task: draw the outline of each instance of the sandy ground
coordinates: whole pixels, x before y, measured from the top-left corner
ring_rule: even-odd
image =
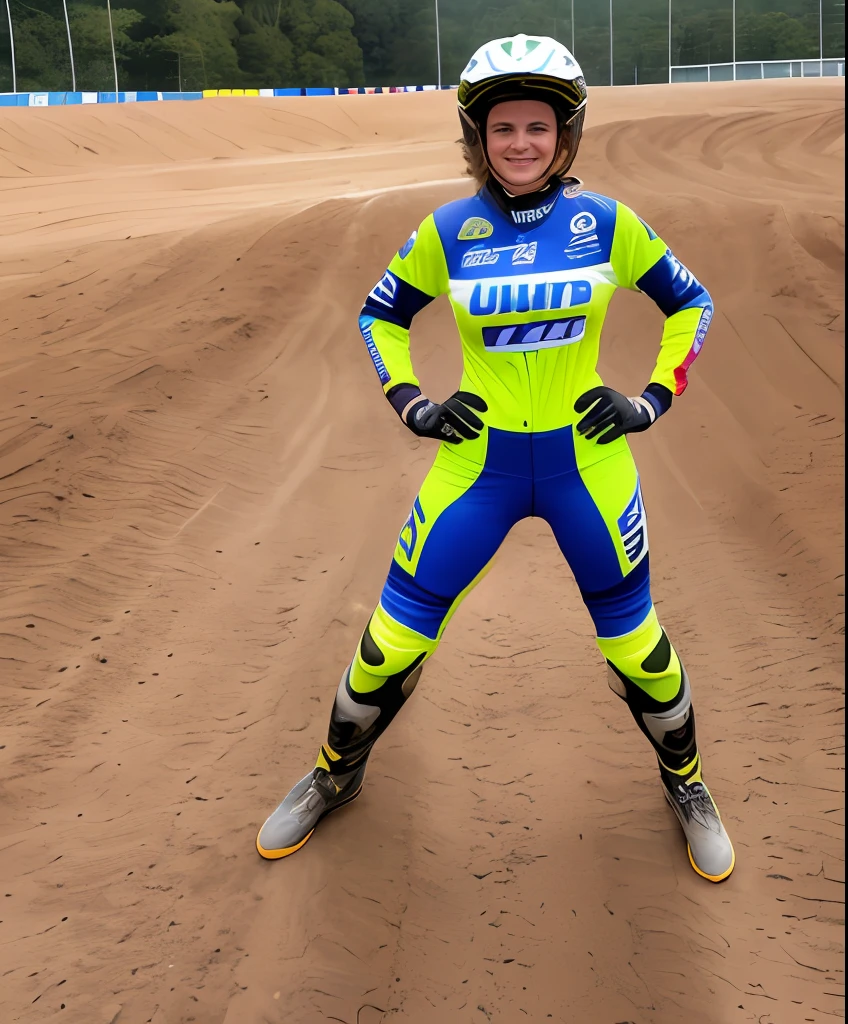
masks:
[[[828,1024],[843,1017],[842,474],[844,316],[843,83],[814,81],[594,90],[577,171],[591,187],[629,202],[712,290],[718,313],[689,390],[667,421],[633,441],[651,521],[655,603],[693,678],[706,771],[737,847],[738,869],[722,887],[693,874],[644,740],[608,687],[587,616],[545,524],[526,520],[510,536],[494,569],[461,609],[409,706],[377,747],[363,798],[328,821],[302,853],[282,863],[261,862],[252,846],[257,827],[290,785],[314,763],[339,676],[376,600],[398,533],[435,450],[404,431],[385,402],[354,322],[363,297],[424,213],[471,190],[460,176],[453,96],[433,94],[2,111],[0,118],[0,696],[3,707],[0,743],[0,1021],[141,1024],[572,1022],[576,1024]],[[623,293],[613,302],[600,368],[609,385],[641,391],[656,352],[662,318],[647,299]],[[427,392],[442,399],[458,382],[459,349],[446,302],[437,302],[417,321],[412,350]]]

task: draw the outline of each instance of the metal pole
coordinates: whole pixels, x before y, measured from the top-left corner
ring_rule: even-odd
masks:
[[[437,82],[439,90],[441,90],[442,82],[441,66],[440,43],[439,11],[438,0],[435,0],[435,12],[436,34],[437,62]]]
[[[72,91],[76,93],[76,81],[74,59],[67,3],[67,0],[63,0],[64,14],[67,34],[72,76]]]
[[[110,0],[107,0],[107,7],[109,23],[111,46],[115,88],[115,102],[118,103],[118,90],[119,92],[117,68],[111,12],[111,5]]]
[[[669,0],[668,7],[668,46],[669,84],[672,80],[672,74],[671,70],[672,66],[672,0]]]
[[[13,93],[17,93],[15,52],[13,30],[12,25],[10,5],[10,0],[6,0],[7,13],[10,37],[12,73],[12,89]]]
[[[574,55],[575,45],[575,37],[574,14],[574,0],[571,0],[571,51]]]
[[[733,71],[733,80],[735,81],[737,77],[736,60],[736,0],[733,0],[732,5],[732,49]]]
[[[613,60],[613,0],[609,0],[609,20],[610,42],[610,85],[614,85]]]
[[[820,77],[823,73],[823,23],[822,4],[822,0],[819,0],[819,13],[820,17],[819,36],[820,60]]]

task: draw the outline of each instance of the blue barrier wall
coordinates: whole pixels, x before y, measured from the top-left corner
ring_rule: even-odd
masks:
[[[216,97],[219,90],[208,90],[204,92],[139,91],[135,92],[52,92],[0,93],[0,107],[30,107],[91,104],[98,103],[106,104],[181,100],[190,101]],[[250,90],[249,95],[274,96],[307,96],[352,95],[415,92],[436,90],[437,86],[401,86],[392,87],[314,88],[310,87]],[[444,90],[456,89],[456,86],[442,86]],[[231,90],[221,90],[227,96],[231,95]],[[243,97],[241,92],[236,98]]]

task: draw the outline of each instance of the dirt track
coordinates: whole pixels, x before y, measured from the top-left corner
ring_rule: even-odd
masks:
[[[718,311],[705,349],[671,418],[633,442],[650,518],[655,601],[692,678],[707,776],[736,844],[738,868],[727,884],[712,887],[691,872],[677,825],[662,799],[648,746],[608,687],[589,621],[546,525],[526,520],[509,538],[494,569],[461,608],[409,705],[375,751],[364,797],[328,821],[303,853],[281,863],[262,863],[252,847],[256,829],[285,790],[313,764],[339,676],[378,596],[399,529],[435,451],[405,432],[385,403],[355,325],[361,301],[399,244],[434,206],[463,194],[453,96],[432,94],[2,111],[0,119],[0,610],[2,966],[0,1020],[101,1024],[274,1024],[564,1021],[568,1024],[829,1024],[843,1015],[843,629],[844,89],[840,81],[812,81],[595,90],[576,172],[593,188],[633,205],[711,289]],[[609,385],[638,394],[654,361],[662,317],[644,297],[620,293],[610,312],[600,370]],[[459,352],[447,302],[437,302],[417,319],[412,352],[427,394],[443,399],[459,379]]]

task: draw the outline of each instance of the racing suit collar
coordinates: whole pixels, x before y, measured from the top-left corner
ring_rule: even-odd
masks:
[[[492,201],[497,208],[517,225],[535,226],[548,218],[561,194],[579,184],[578,179],[569,179],[564,183],[556,176],[551,176],[543,187],[531,193],[512,195],[496,180],[490,177],[479,193],[483,198]]]

